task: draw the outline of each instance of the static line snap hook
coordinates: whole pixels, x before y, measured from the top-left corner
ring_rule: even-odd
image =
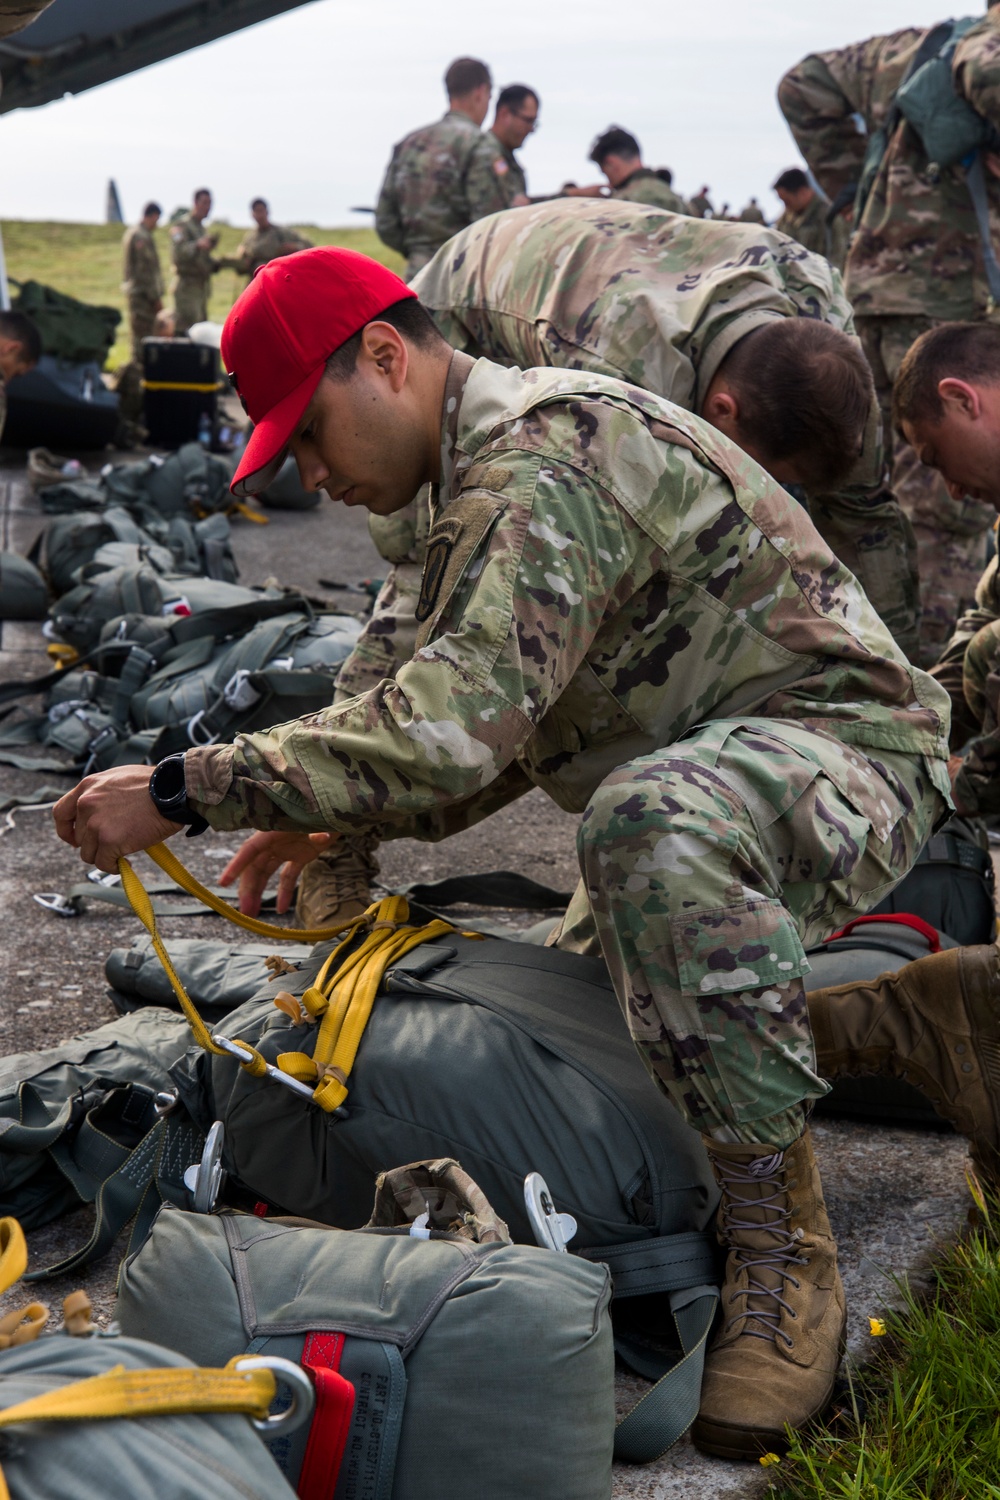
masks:
[[[59,892],[42,892],[33,894],[33,900],[42,907],[56,915],[67,918],[74,918],[80,916],[80,910],[76,902]]]
[[[297,1364],[278,1356],[251,1356],[238,1360],[232,1368],[238,1371],[261,1369],[270,1370],[291,1393],[291,1404],[284,1410],[263,1419],[252,1419],[254,1427],[268,1438],[291,1433],[311,1419],[315,1403],[314,1387],[306,1372]]]

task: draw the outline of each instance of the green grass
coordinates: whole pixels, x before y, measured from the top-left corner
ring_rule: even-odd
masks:
[[[981,1228],[942,1253],[930,1296],[919,1300],[904,1287],[905,1304],[901,1313],[887,1316],[888,1333],[878,1359],[855,1379],[851,1408],[830,1429],[804,1437],[772,1471],[774,1500],[1000,1500],[1000,1235],[996,1209]]]
[[[124,227],[115,225],[3,220],[2,231],[9,277],[19,281],[34,279],[87,302],[118,308],[124,315],[106,366],[110,371],[127,360],[129,343],[125,300],[121,291],[121,244]],[[403,259],[383,245],[371,228],[320,229],[313,226],[301,226],[301,231],[316,244],[337,244],[366,253],[397,271],[402,271]],[[221,323],[246,282],[235,271],[223,270],[213,278],[209,317]],[[168,231],[161,226],[155,233],[167,288],[165,302],[169,306],[170,253]],[[219,225],[219,254],[233,254],[245,230]]]

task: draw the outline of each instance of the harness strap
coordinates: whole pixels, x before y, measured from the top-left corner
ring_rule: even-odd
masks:
[[[346,1337],[341,1333],[311,1333],[306,1338],[300,1362],[314,1380],[316,1405],[297,1486],[299,1500],[327,1500],[334,1494],[350,1431],[355,1401],[355,1387],[339,1373]]]

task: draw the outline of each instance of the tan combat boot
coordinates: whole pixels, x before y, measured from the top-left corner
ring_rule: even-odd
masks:
[[[817,1053],[817,1070],[825,1079],[864,1074],[889,1075],[904,1079],[925,1094],[939,1114],[970,1139],[975,1169],[990,1186],[1000,1186],[1000,950],[989,944],[958,948],[925,957],[866,984],[850,984],[818,990],[808,995],[809,1014]]]
[[[300,876],[295,907],[297,922],[303,929],[335,925],[363,913],[372,902],[371,885],[380,870],[375,856],[380,840],[372,833],[344,835],[325,852],[305,866]]]
[[[693,1441],[703,1452],[732,1459],[757,1459],[766,1452],[785,1453],[788,1443],[785,1424],[797,1429],[821,1412],[830,1400],[843,1346],[846,1306],[809,1131],[783,1152],[759,1145],[724,1145],[704,1139],[722,1193],[716,1231],[728,1253],[721,1302],[722,1327],[706,1359],[700,1410],[692,1430]]]

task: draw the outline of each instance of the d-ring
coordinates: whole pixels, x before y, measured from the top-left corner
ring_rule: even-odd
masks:
[[[315,1391],[310,1378],[300,1366],[292,1361],[278,1356],[257,1355],[241,1358],[231,1367],[237,1370],[268,1369],[290,1390],[292,1400],[287,1409],[263,1419],[251,1419],[255,1428],[269,1438],[277,1435],[291,1433],[312,1418],[315,1402]]]

